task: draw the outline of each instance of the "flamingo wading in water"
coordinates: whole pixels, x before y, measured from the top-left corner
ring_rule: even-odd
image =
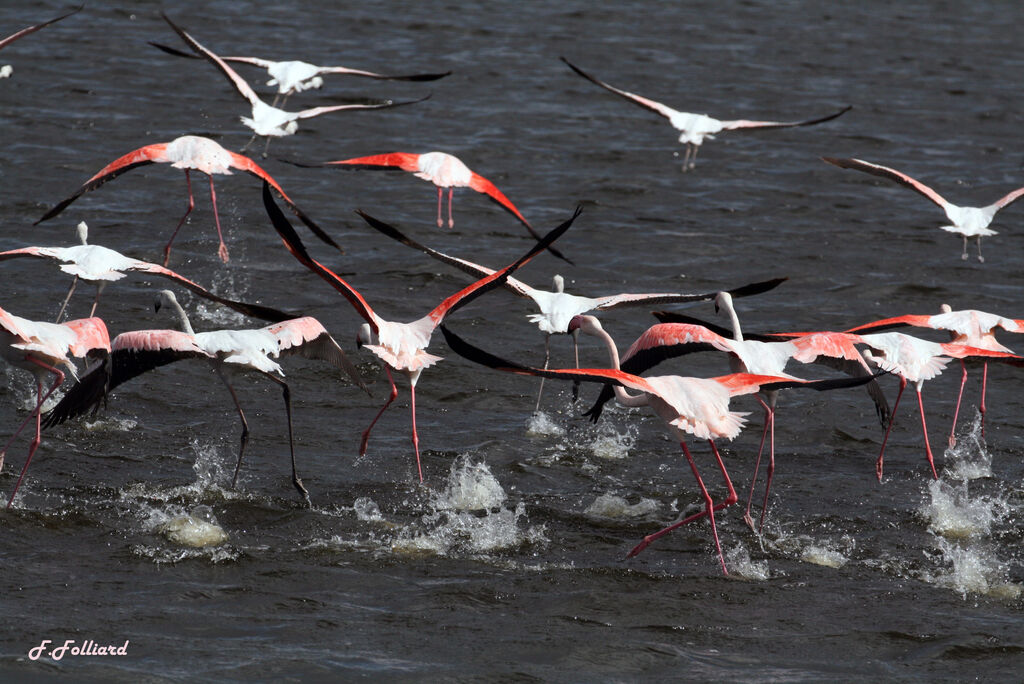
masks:
[[[48,247],[32,246],[0,252],[0,261],[21,257],[45,258],[62,263],[61,270],[75,276],[56,319],[59,323],[79,279],[89,280],[96,284],[96,293],[90,313],[90,317],[95,314],[101,292],[108,282],[119,280],[124,277],[127,270],[164,277],[206,298],[224,305],[246,315],[272,321],[281,321],[295,316],[270,307],[231,300],[212,293],[198,284],[162,266],[134,259],[102,246],[88,244],[88,226],[84,221],[79,223],[76,229],[81,244],[73,247]]]
[[[835,113],[822,117],[807,120],[787,122],[743,120],[719,120],[706,115],[678,111],[658,102],[612,86],[593,77],[561,57],[563,61],[577,74],[603,88],[647,109],[655,112],[668,119],[673,127],[680,131],[679,142],[687,145],[682,166],[683,172],[694,168],[697,152],[705,138],[712,139],[721,131],[795,127],[815,125],[835,119],[851,109],[849,105]]]
[[[185,312],[171,290],[157,292],[155,308],[168,307],[181,330],[144,330],[122,333],[113,340],[110,364],[99,366],[83,378],[47,415],[45,426],[49,427],[99,408],[108,392],[123,383],[148,371],[179,360],[199,358],[208,360],[230,394],[242,425],[238,458],[232,482],[235,487],[249,435],[248,423],[237,396],[225,373],[225,368],[242,368],[259,373],[282,388],[287,418],[293,484],[309,505],[309,495],[296,470],[292,421],[291,394],[282,368],[274,359],[283,355],[300,354],[307,358],[325,361],[347,373],[354,383],[369,394],[356,369],[320,322],[310,317],[287,320],[258,329],[216,331],[195,333]]]
[[[343,279],[311,256],[284,215],[276,205],[267,185],[264,185],[264,201],[271,220],[288,249],[297,260],[341,293],[366,322],[359,330],[356,341],[374,354],[383,362],[390,386],[389,398],[362,435],[360,447],[360,457],[365,456],[370,432],[377,421],[397,396],[397,388],[391,373],[392,369],[407,376],[410,384],[412,427],[412,440],[416,457],[419,480],[423,481],[415,419],[415,387],[422,371],[442,359],[426,352],[433,332],[449,314],[490,290],[500,286],[505,278],[530,260],[566,231],[580,213],[579,208],[572,217],[550,232],[523,256],[501,270],[480,279],[446,298],[424,317],[409,323],[404,323],[385,320],[373,310],[363,296]],[[390,226],[363,213],[358,212],[372,227],[386,234],[395,229]]]
[[[77,378],[77,370],[69,357],[106,360],[112,346],[104,322],[98,318],[78,319],[59,324],[33,321],[16,316],[0,308],[0,355],[11,365],[31,372],[36,380],[36,403],[29,417],[23,421],[0,452],[0,469],[3,464],[6,451],[31,419],[35,418],[35,436],[30,445],[26,460],[7,504],[9,509],[41,441],[41,410],[44,403],[64,381],[65,373],[56,367],[63,364]],[[53,379],[52,386],[43,394],[43,382],[50,375]]]
[[[979,262],[985,262],[981,252],[981,238],[985,236],[996,235],[989,227],[998,211],[1024,196],[1024,186],[1007,194],[992,204],[984,207],[974,207],[960,206],[950,203],[930,187],[901,172],[891,168],[852,158],[845,159],[822,157],[825,162],[846,169],[852,169],[889,179],[914,190],[941,207],[952,225],[941,226],[942,230],[962,235],[963,243],[962,260],[968,260],[967,245],[968,237],[976,237]]]
[[[613,385],[616,398],[622,405],[631,407],[650,406],[666,423],[669,430],[679,442],[700,489],[706,509],[675,523],[647,537],[629,552],[628,557],[636,556],[655,540],[679,527],[706,516],[709,520],[723,573],[728,575],[713,513],[737,502],[738,498],[714,440],[719,438],[734,439],[742,429],[747,414],[728,410],[731,396],[747,394],[763,390],[801,387],[822,390],[861,384],[867,379],[805,381],[789,378],[739,373],[710,379],[675,376],[641,377],[618,370],[619,355],[614,342],[594,316],[576,316],[569,327],[603,339],[608,349],[613,369],[537,369],[506,361],[472,346],[443,326],[442,331],[449,346],[457,353],[477,363],[503,371],[544,377],[595,382]],[[708,440],[727,487],[728,496],[718,504],[714,503],[704,484],[686,443],[687,434]],[[629,395],[625,389],[640,391],[638,396]]]
[[[176,227],[164,249],[164,267],[168,264],[171,246],[178,232],[194,208],[194,200],[191,187],[190,171],[195,170],[208,175],[211,200],[219,242],[218,255],[224,263],[228,262],[228,251],[223,239],[217,207],[213,178],[215,174],[232,175],[232,169],[244,171],[270,184],[282,198],[292,212],[321,240],[343,252],[342,248],[301,210],[288,196],[277,182],[257,164],[247,157],[230,151],[211,139],[199,136],[185,135],[166,143],[157,143],[141,147],[114,160],[90,178],[70,196],[56,205],[35,222],[36,225],[57,215],[82,195],[134,168],[153,163],[170,163],[172,167],[184,169],[188,193],[188,208]]]

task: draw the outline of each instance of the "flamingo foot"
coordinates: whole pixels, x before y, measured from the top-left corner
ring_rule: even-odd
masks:
[[[218,251],[218,255],[221,260],[225,264],[229,262],[229,257],[228,250],[225,244],[221,241]]]

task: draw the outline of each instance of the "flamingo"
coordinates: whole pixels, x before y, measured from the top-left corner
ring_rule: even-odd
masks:
[[[629,407],[649,406],[665,421],[669,430],[679,442],[700,489],[705,505],[704,511],[690,516],[648,536],[628,553],[628,558],[637,555],[655,540],[677,528],[704,516],[708,517],[723,573],[728,574],[716,528],[714,512],[736,503],[738,498],[715,442],[719,438],[734,439],[742,429],[747,414],[729,411],[729,399],[734,396],[789,387],[801,387],[823,390],[863,383],[865,379],[806,381],[791,378],[740,373],[713,378],[662,376],[644,378],[619,370],[619,357],[615,343],[594,316],[575,316],[569,327],[604,340],[607,347],[612,365],[612,369],[538,369],[506,361],[472,346],[443,326],[442,331],[450,348],[457,353],[480,364],[508,372],[546,377],[612,384],[618,402]],[[686,443],[686,434],[708,440],[727,487],[728,496],[716,505],[705,487]],[[633,397],[624,390],[631,389],[642,393]]]
[[[330,74],[347,75],[382,80],[415,81],[420,82],[437,80],[451,74],[451,71],[440,73],[404,75],[390,75],[339,66],[319,66],[300,60],[275,61],[249,56],[226,56],[221,58],[225,62],[242,63],[265,69],[271,78],[265,85],[278,87],[272,106],[283,105],[290,95],[308,90],[321,88],[324,82],[322,76]],[[202,59],[199,55],[188,53],[165,45],[150,41],[150,45],[172,55],[195,59]]]
[[[221,71],[235,87],[241,96],[249,102],[252,108],[252,117],[240,117],[241,122],[254,131],[254,135],[246,147],[258,136],[268,136],[268,145],[270,137],[281,137],[294,134],[298,128],[298,121],[336,111],[348,110],[388,108],[423,101],[430,96],[411,102],[398,102],[388,101],[376,104],[354,104],[325,106],[302,110],[297,112],[289,112],[265,103],[246,82],[222,58],[203,46],[191,36],[172,22],[166,15],[162,14],[163,18],[193,51],[209,61]]]
[[[36,404],[30,415],[20,425],[0,452],[0,469],[2,467],[6,451],[31,419],[35,417],[35,436],[30,445],[26,460],[7,504],[10,508],[31,461],[41,441],[41,409],[44,403],[64,381],[66,375],[56,366],[65,365],[74,378],[78,372],[69,357],[104,360],[112,348],[105,323],[99,318],[78,319],[59,324],[27,320],[0,309],[0,355],[11,365],[31,372],[36,378]],[[54,381],[44,395],[43,384],[49,375]]]
[[[34,25],[25,28],[1,40],[0,41],[0,50],[15,41],[25,36],[72,15],[77,13],[83,9],[84,5],[80,5],[79,7],[56,18]],[[14,68],[10,65],[3,65],[0,69],[0,78],[7,78],[11,76]]]
[[[410,386],[412,429],[412,439],[420,483],[423,479],[415,417],[415,387],[422,371],[438,362],[442,358],[425,352],[433,332],[449,314],[488,291],[501,285],[505,278],[530,260],[566,231],[580,213],[580,209],[569,219],[550,232],[523,256],[505,268],[484,277],[448,297],[425,316],[413,322],[405,323],[385,320],[376,313],[361,294],[338,275],[311,257],[285,216],[276,205],[266,183],[264,189],[264,201],[269,216],[287,248],[299,262],[318,275],[342,294],[365,321],[357,335],[357,343],[377,356],[383,363],[390,386],[390,396],[361,436],[360,457],[365,455],[371,430],[377,421],[397,396],[397,388],[391,373],[392,369],[407,376]],[[374,228],[386,233],[394,228],[359,211],[360,215]]]
[[[306,317],[282,321],[259,329],[223,330],[195,333],[186,313],[170,290],[161,290],[156,295],[155,310],[168,307],[181,330],[140,330],[120,334],[113,340],[110,364],[97,367],[77,384],[47,416],[45,425],[49,427],[97,409],[108,392],[121,384],[155,368],[184,359],[202,358],[207,360],[230,393],[242,425],[239,453],[231,487],[236,484],[249,434],[248,424],[234,389],[225,374],[225,367],[242,368],[259,373],[282,389],[287,417],[293,484],[309,506],[309,494],[297,473],[295,458],[292,422],[291,395],[282,367],[274,360],[283,355],[300,354],[306,358],[325,361],[345,372],[357,386],[369,393],[358,372],[335,341],[316,318]]]
[[[102,246],[88,244],[88,225],[83,221],[75,228],[81,245],[65,248],[32,246],[0,252],[0,261],[21,257],[32,257],[48,259],[62,263],[61,270],[75,276],[56,319],[59,323],[79,279],[89,280],[96,283],[96,293],[90,313],[91,318],[95,313],[100,295],[107,283],[122,279],[128,270],[164,277],[206,298],[224,305],[246,315],[272,321],[279,321],[296,316],[268,307],[231,300],[216,295],[189,279],[159,265],[134,259]]]
[[[397,152],[326,162],[324,166],[337,165],[375,167],[394,167],[412,173],[417,177],[433,183],[437,188],[437,227],[443,227],[442,210],[443,190],[448,189],[448,226],[453,229],[452,202],[455,187],[468,187],[486,195],[516,217],[527,229],[534,238],[539,240],[540,236],[509,199],[490,181],[469,169],[467,165],[455,156],[444,152],[434,151],[421,154]],[[549,247],[550,253],[570,264],[574,263],[553,247]]]
[[[695,294],[669,293],[648,293],[642,294],[624,293],[594,297],[584,297],[564,292],[564,278],[556,273],[553,277],[553,291],[539,290],[511,276],[505,281],[505,287],[519,296],[531,299],[541,312],[527,315],[529,321],[537,324],[540,331],[545,334],[545,360],[543,368],[547,369],[550,359],[550,338],[556,334],[569,334],[569,324],[573,317],[592,311],[603,311],[619,307],[676,302],[693,302],[713,299],[719,292]],[[494,270],[461,258],[451,256],[422,244],[392,228],[390,232],[384,233],[401,243],[425,253],[440,261],[478,278],[493,274]],[[767,292],[783,282],[788,278],[778,278],[746,285],[728,291],[735,297],[748,296]],[[542,377],[535,412],[539,411],[545,378]],[[576,367],[580,366],[576,347],[577,335],[573,332],[573,337]]]
[[[832,120],[850,110],[853,106],[847,106],[832,114],[814,119],[788,122],[740,120],[718,120],[706,115],[678,111],[658,102],[612,86],[588,74],[564,58],[559,58],[579,75],[601,87],[647,109],[651,110],[667,118],[673,127],[681,132],[678,142],[686,144],[685,154],[682,166],[683,171],[695,168],[695,162],[698,150],[705,138],[713,139],[720,131],[767,128],[782,128],[814,125]]]
[[[731,313],[735,338],[728,338],[703,326],[689,323],[660,323],[648,329],[623,353],[621,369],[636,374],[643,373],[668,358],[701,351],[717,351],[729,354],[731,371],[796,379],[784,371],[790,360],[828,365],[856,378],[863,378],[883,426],[888,413],[888,404],[869,367],[851,341],[844,336],[833,336],[823,333],[787,340],[764,341],[744,338],[728,293],[721,293],[716,299],[717,304]],[[752,530],[760,531],[763,527],[775,469],[774,448],[774,421],[778,390],[760,391],[756,397],[766,413],[745,513],[744,520]],[[759,526],[755,527],[750,511],[766,438],[770,435],[769,461]],[[604,403],[612,398],[611,387],[605,387],[592,408],[584,414],[596,422],[601,414]]]
[[[1024,186],[1007,194],[993,204],[983,207],[974,207],[960,206],[950,203],[930,187],[901,172],[891,168],[852,158],[844,159],[823,157],[823,161],[842,168],[853,169],[892,180],[916,191],[942,208],[952,225],[941,226],[942,230],[963,235],[963,243],[962,260],[968,260],[967,245],[968,237],[977,237],[978,261],[984,263],[984,258],[981,253],[981,237],[998,234],[988,227],[998,211],[1024,196]]]
[[[955,311],[947,304],[942,304],[940,314],[930,316],[926,315],[907,315],[880,320],[851,329],[846,332],[861,333],[878,332],[904,326],[924,327],[949,331],[952,343],[994,351],[1013,353],[1013,351],[998,342],[995,338],[994,332],[997,327],[1009,332],[1024,333],[1024,320],[1007,318],[998,315],[976,310],[963,310]],[[964,388],[968,376],[965,361],[960,359],[962,373],[956,408],[948,442],[950,449],[956,445],[955,431]],[[985,398],[987,379],[988,360],[983,366],[981,401],[980,406],[982,435],[984,438]]]
[[[188,208],[176,227],[164,249],[164,267],[168,264],[171,245],[177,234],[194,207],[194,200],[191,187],[190,171],[195,170],[208,175],[211,200],[219,242],[218,255],[224,263],[228,262],[228,251],[223,239],[219,219],[213,178],[215,174],[232,175],[232,169],[244,171],[269,183],[282,198],[292,212],[321,240],[343,252],[342,248],[301,210],[288,196],[277,182],[254,161],[240,154],[229,151],[213,140],[201,136],[185,135],[168,142],[151,144],[141,147],[114,160],[90,178],[70,196],[55,206],[37,221],[35,226],[59,214],[79,197],[127,171],[150,163],[169,163],[174,167],[184,170],[188,194]]]

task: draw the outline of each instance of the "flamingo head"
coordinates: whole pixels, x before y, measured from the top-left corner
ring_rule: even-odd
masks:
[[[732,295],[727,291],[721,291],[715,296],[714,305],[716,314],[719,313],[723,308],[727,311],[732,308]]]
[[[81,221],[76,227],[76,232],[81,244],[86,246],[88,235],[88,227],[85,221]]]
[[[154,312],[159,312],[163,306],[173,307],[178,304],[175,296],[173,292],[167,289],[158,291],[154,303]]]
[[[5,65],[0,68],[0,78],[7,78],[11,76],[13,72],[13,67],[10,65]]]
[[[600,322],[596,317],[589,315],[576,315],[570,321],[566,331],[576,337],[580,331],[585,334],[597,334],[604,331]]]
[[[562,276],[558,274],[554,274],[552,281],[552,286],[553,292],[560,293],[564,293],[564,280]]]

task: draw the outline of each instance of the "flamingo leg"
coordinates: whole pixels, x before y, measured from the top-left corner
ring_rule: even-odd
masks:
[[[454,191],[454,185],[448,189],[448,224],[450,229],[454,227],[454,222],[452,214],[452,203]]]
[[[758,476],[760,463],[763,453],[763,449],[772,419],[772,410],[766,402],[758,395],[756,397],[763,407],[765,411],[764,423],[754,470],[746,510],[744,514],[744,520],[750,529],[754,531],[754,526],[750,511],[752,503],[752,499]]]
[[[900,383],[898,393],[889,418],[888,424],[876,465],[876,473],[880,483],[882,479],[884,452],[889,435],[892,427],[895,414],[898,407],[901,396],[907,384],[906,379],[900,375]]]
[[[268,156],[269,145],[273,136],[266,136],[266,141],[263,153],[262,154],[262,158],[266,159]]]
[[[284,380],[273,375],[267,374],[267,377],[274,382],[279,384],[282,390],[286,411],[288,426],[289,444],[292,472],[292,480],[293,484],[305,501],[307,506],[311,507],[311,502],[309,494],[297,472],[295,457],[292,414],[290,390],[288,385]]]
[[[960,362],[962,373],[961,381],[953,421],[948,440],[949,449],[955,447],[956,443],[955,431],[964,388],[967,378],[967,370],[964,362],[961,358]]]
[[[577,337],[578,331],[572,332],[573,338],[574,351],[575,363],[575,367],[579,370],[578,342]],[[574,380],[572,387],[572,395],[574,404],[577,400],[578,401],[581,382],[578,380]]]
[[[389,368],[384,367],[390,384],[390,393],[388,398],[383,406],[370,424],[363,433],[360,445],[359,456],[362,457],[366,455],[368,441],[371,430],[384,412],[396,398],[398,392]]]
[[[90,317],[94,316],[102,292],[105,287],[107,281],[97,281],[96,292],[91,310],[90,311]]]
[[[681,171],[684,172],[688,171],[689,165],[689,161],[691,154],[692,145],[690,143],[686,143],[685,148],[684,156],[682,164]]]
[[[442,212],[442,208],[443,188],[439,186],[437,189],[437,225],[439,228],[443,227]]]
[[[699,148],[696,144],[691,143],[692,149],[692,153],[690,157],[689,169],[691,170],[695,168],[695,164]]]
[[[253,143],[257,139],[258,135],[257,133],[253,133],[253,134],[247,143],[240,149],[240,153],[244,153]]]
[[[968,240],[966,235],[964,235],[963,240],[963,246],[961,260],[967,260],[968,258],[967,246]]]
[[[61,307],[55,322],[60,323],[63,317],[66,308],[78,282],[79,276],[75,275],[71,285]]]
[[[729,494],[725,500],[720,503],[675,523],[653,534],[647,536],[627,554],[627,558],[636,556],[655,540],[680,527],[705,516],[710,516],[712,528],[723,570],[728,575],[717,535],[714,521],[713,512],[724,508],[737,502],[738,497],[716,446],[712,440],[708,440],[711,446],[728,489]],[[710,503],[710,498],[697,471],[691,456],[684,443],[681,444],[704,495],[706,504]]]
[[[64,379],[64,373],[55,367],[31,356],[25,356],[26,360],[54,374],[56,379],[44,396],[42,392],[42,381],[37,378],[37,404],[32,413],[19,427],[0,453],[0,464],[2,464],[7,449],[15,438],[33,417],[35,418],[35,436],[30,445],[28,454],[24,465],[7,503],[7,508],[10,508],[31,461],[41,441],[41,407],[45,402],[62,383]]]
[[[163,266],[166,267],[169,262],[169,257],[171,246],[176,236],[184,223],[194,208],[194,199],[191,187],[190,174],[189,169],[185,169],[185,173],[188,193],[188,206],[187,210],[175,229],[164,249],[164,257]]]
[[[978,260],[980,263],[984,263],[985,260],[981,252],[981,238],[980,234],[977,238]]]
[[[411,379],[410,385],[411,401],[412,441],[416,457],[417,466],[420,483],[424,481],[420,457],[418,435],[416,425],[415,390],[415,381]]]
[[[229,261],[228,249],[223,239],[216,199],[213,176],[208,175],[211,200],[219,242],[218,255],[224,264]]]
[[[235,390],[227,379],[219,365],[213,366],[218,376],[228,390],[238,413],[242,426],[242,432],[240,438],[240,445],[236,467],[234,471],[232,482],[232,490],[236,487],[237,480],[242,462],[244,453],[249,437],[249,427]]]
[[[983,371],[982,384],[980,408],[982,439],[985,440],[985,416],[986,410],[985,399],[987,384],[987,370],[988,364],[987,361],[983,364]]]
[[[937,472],[935,467],[933,454],[930,446],[925,418],[921,393],[921,382],[915,383],[923,432],[927,458],[933,474],[933,479],[938,479]]]
[[[543,370],[547,370],[549,364],[550,350],[549,350],[551,335],[546,333],[545,344],[545,361],[543,366]],[[541,379],[540,388],[534,413],[538,413],[540,409],[540,404],[544,386],[545,379],[542,375]]]

